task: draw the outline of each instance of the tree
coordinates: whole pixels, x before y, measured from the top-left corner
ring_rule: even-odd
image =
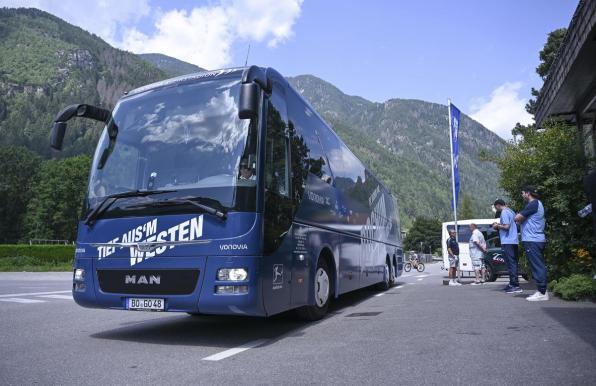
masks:
[[[547,41],[544,47],[540,52],[539,55],[541,62],[536,69],[536,71],[543,81],[547,78],[551,67],[555,60],[565,37],[567,30],[566,28],[561,28],[553,31],[549,33]]]
[[[472,200],[470,196],[466,194],[464,194],[462,198],[461,204],[458,208],[458,219],[464,220],[468,219],[472,219],[476,218]]]
[[[404,244],[405,250],[420,250],[427,253],[430,250],[435,251],[442,247],[441,238],[441,231],[442,223],[437,219],[430,219],[421,217],[417,217],[408,232]]]
[[[549,33],[547,41],[539,54],[540,62],[536,69],[537,74],[545,81],[548,76],[550,69],[556,58],[559,50],[564,40],[567,30],[566,28],[560,28]],[[541,90],[538,90],[532,87],[531,92],[532,96],[533,96],[525,106],[527,112],[533,115],[535,114]]]
[[[77,225],[86,188],[91,160],[86,154],[74,157],[58,160],[48,160],[43,163],[38,178],[32,187],[32,197],[27,207],[26,220],[27,232],[30,238],[75,240],[76,236]]]
[[[582,179],[586,172],[586,166],[589,162],[577,141],[578,135],[576,126],[562,121],[551,121],[543,124],[542,129],[537,131],[533,126],[527,127],[521,140],[507,148],[503,157],[498,163],[501,170],[501,185],[511,198],[512,207],[519,211],[524,205],[520,192],[523,186],[529,184],[537,186],[542,195],[541,200],[545,208],[547,226],[545,230],[548,242],[545,253],[550,275],[554,278],[572,273],[591,270],[591,257],[585,253],[595,246],[591,231],[591,218],[579,218],[577,211],[587,204],[587,199],[582,188]]]
[[[2,173],[0,173],[0,243],[17,243],[23,233],[23,219],[27,204],[31,195],[31,185],[34,181],[40,167],[41,159],[31,151],[23,147],[7,146],[0,146],[0,165],[2,165]]]

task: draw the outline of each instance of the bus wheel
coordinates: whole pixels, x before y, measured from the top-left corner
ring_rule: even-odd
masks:
[[[376,288],[381,291],[385,291],[389,289],[390,288],[392,284],[391,275],[391,267],[390,267],[388,262],[386,261],[384,269],[384,280],[376,285]]]
[[[321,319],[327,312],[331,297],[332,281],[330,271],[325,260],[321,258],[318,262],[314,280],[314,288],[313,286],[315,304],[311,306],[306,306],[297,310],[299,315],[303,319],[312,321]]]

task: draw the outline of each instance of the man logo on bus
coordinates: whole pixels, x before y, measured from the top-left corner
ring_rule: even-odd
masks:
[[[283,283],[283,264],[274,264],[273,267],[273,285],[274,285],[273,289],[277,289],[281,287]]]

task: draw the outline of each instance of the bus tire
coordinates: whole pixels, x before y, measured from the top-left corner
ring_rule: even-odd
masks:
[[[315,303],[314,305],[305,306],[298,309],[297,312],[300,318],[310,321],[315,321],[321,319],[326,315],[329,305],[331,299],[333,282],[331,273],[325,258],[319,258],[313,284],[313,292]]]
[[[383,282],[377,283],[376,288],[377,290],[381,291],[385,291],[391,288],[392,284],[391,273],[391,267],[388,261],[386,261],[384,268]]]

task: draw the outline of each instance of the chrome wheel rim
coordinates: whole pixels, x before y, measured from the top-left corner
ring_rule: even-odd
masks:
[[[329,277],[326,271],[322,268],[318,268],[316,275],[315,284],[315,297],[316,303],[318,307],[323,307],[326,303],[329,297],[329,291],[330,287],[329,282]]]

